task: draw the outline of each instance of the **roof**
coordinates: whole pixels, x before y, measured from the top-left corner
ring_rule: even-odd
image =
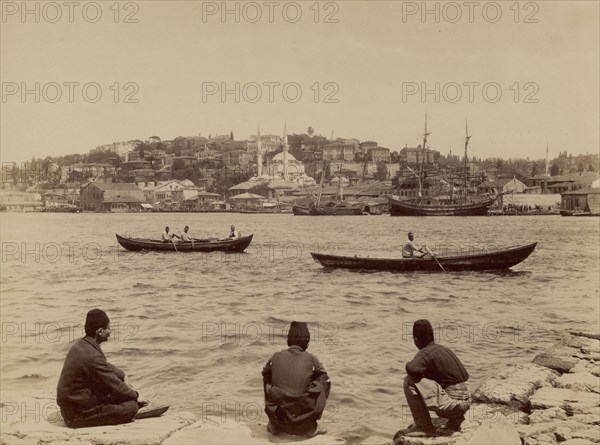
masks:
[[[87,187],[93,185],[103,191],[142,191],[136,184],[132,183],[125,183],[103,182],[91,182],[82,187],[82,189]]]
[[[283,161],[284,155],[284,153],[282,152],[280,153],[279,153],[274,156],[273,155],[272,161]],[[287,161],[293,160],[297,160],[296,159],[293,155],[288,152],[287,155]]]
[[[503,186],[511,182],[515,181],[522,182],[515,178],[499,178],[501,179],[493,180],[487,180],[481,183],[478,187],[482,188],[485,187],[494,187]]]
[[[589,194],[600,194],[600,188],[596,188],[588,187],[588,188],[576,190],[569,191],[561,193],[561,196],[564,195]]]
[[[229,199],[242,200],[261,199],[266,199],[265,197],[260,195],[249,193],[244,193],[232,197]]]
[[[548,188],[565,187],[569,187],[575,184],[573,181],[564,181],[566,182],[561,182],[553,184],[547,186]]]

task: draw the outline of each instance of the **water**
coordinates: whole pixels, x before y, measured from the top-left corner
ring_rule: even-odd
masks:
[[[295,217],[291,215],[213,214],[6,214],[1,215],[2,260],[1,297],[2,340],[1,371],[2,402],[17,400],[24,396],[53,397],[69,341],[80,336],[86,312],[95,306],[106,310],[113,325],[112,340],[102,345],[109,361],[123,368],[138,391],[155,402],[170,404],[173,411],[191,411],[200,416],[217,413],[225,420],[266,424],[263,408],[261,369],[272,353],[285,347],[287,327],[292,320],[309,321],[313,338],[308,350],[317,355],[329,372],[334,385],[323,423],[330,433],[357,442],[373,434],[390,435],[407,423],[401,386],[405,364],[416,352],[409,332],[414,321],[425,317],[433,322],[439,342],[450,347],[460,356],[471,376],[472,387],[510,364],[530,362],[537,352],[553,344],[564,330],[595,329],[599,320],[599,219],[594,218],[524,217],[419,218],[379,216],[359,217]],[[309,250],[387,257],[401,255],[401,246],[409,229],[416,233],[416,240],[438,250],[480,248],[490,244],[505,246],[539,241],[535,254],[508,273],[366,273],[323,269],[312,261]],[[231,223],[245,235],[254,232],[254,240],[246,255],[179,253],[127,253],[116,246],[115,233],[159,237],[166,224],[177,231],[189,224],[192,236],[227,235]]]

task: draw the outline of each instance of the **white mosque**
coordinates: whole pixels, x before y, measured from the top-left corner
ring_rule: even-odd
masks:
[[[258,168],[257,175],[242,183],[228,189],[234,193],[243,193],[237,197],[248,195],[248,191],[259,185],[264,184],[270,189],[269,198],[280,197],[286,195],[293,190],[303,187],[315,185],[315,179],[306,175],[304,165],[289,153],[289,147],[287,135],[287,129],[284,125],[283,148],[283,152],[276,154],[266,166],[266,172],[263,166],[263,156],[264,152],[262,146],[260,132],[258,128],[256,150],[256,159]]]

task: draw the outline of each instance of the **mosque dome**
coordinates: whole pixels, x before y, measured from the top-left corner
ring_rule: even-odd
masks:
[[[281,161],[283,162],[284,155],[282,151],[281,153],[276,154],[272,159],[272,161]],[[296,159],[293,155],[288,152],[287,157],[287,161],[295,161]]]

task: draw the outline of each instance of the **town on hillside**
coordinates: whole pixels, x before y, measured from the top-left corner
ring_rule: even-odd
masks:
[[[451,153],[444,154],[429,146],[408,146],[395,150],[380,146],[376,141],[326,137],[317,134],[311,126],[302,134],[256,134],[245,140],[235,140],[233,132],[228,135],[178,137],[172,140],[162,140],[155,135],[147,139],[116,142],[96,147],[87,153],[36,159],[20,164],[4,162],[1,169],[0,211],[88,211],[97,212],[142,211],[215,211],[288,212],[294,204],[305,204],[315,198],[362,203],[370,213],[386,213],[390,195],[398,199],[410,199],[419,196],[451,194],[463,184],[470,194],[502,194],[491,214],[557,213],[559,209],[598,211],[600,192],[599,155],[572,155],[564,151],[557,158],[540,160],[466,157]],[[427,184],[421,184],[417,172],[425,173]]]

